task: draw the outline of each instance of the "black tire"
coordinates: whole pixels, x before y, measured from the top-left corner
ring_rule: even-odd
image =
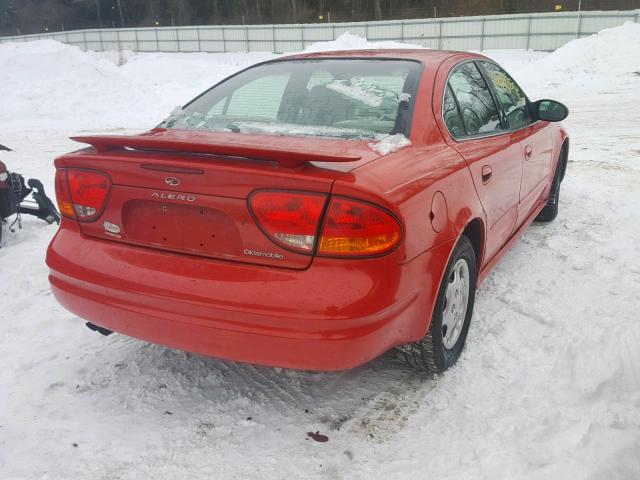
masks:
[[[568,148],[567,144],[565,144],[562,149],[557,164],[552,185],[547,203],[535,219],[536,222],[540,222],[547,223],[552,221],[557,217],[559,206],[560,188],[566,167]]]
[[[453,365],[459,357],[464,347],[473,311],[477,281],[476,258],[472,243],[466,236],[462,236],[455,247],[447,267],[440,286],[429,328],[424,338],[417,342],[413,342],[399,347],[405,360],[410,364],[427,370],[434,373],[442,373]],[[467,262],[469,277],[469,288],[466,312],[461,330],[456,342],[449,349],[443,344],[443,313],[446,303],[446,292],[454,267],[462,259]]]
[[[554,188],[552,186],[552,192],[547,203],[535,219],[535,222],[548,223],[552,221],[556,218],[558,214],[559,204],[560,184],[559,183],[554,194],[553,190]]]

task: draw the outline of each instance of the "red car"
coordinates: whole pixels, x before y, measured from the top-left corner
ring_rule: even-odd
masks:
[[[402,350],[408,361],[440,373],[457,361],[467,336],[477,286],[533,220],[550,221],[557,215],[559,190],[567,162],[568,136],[558,122],[569,113],[563,105],[548,99],[532,103],[505,70],[484,56],[460,52],[427,50],[381,50],[302,54],[258,64],[229,77],[175,112],[158,127],[142,135],[76,137],[91,146],[56,159],[56,195],[64,219],[47,252],[51,286],[58,302],[105,334],[115,331],[156,343],[216,357],[273,366],[320,370],[342,370],[362,364],[396,346]]]

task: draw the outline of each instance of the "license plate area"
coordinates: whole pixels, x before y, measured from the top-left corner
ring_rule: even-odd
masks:
[[[124,205],[123,212],[124,230],[129,241],[160,247],[208,255],[220,255],[225,253],[231,245],[241,245],[241,238],[234,221],[225,213],[214,208],[195,205],[188,205],[150,200],[130,200]]]

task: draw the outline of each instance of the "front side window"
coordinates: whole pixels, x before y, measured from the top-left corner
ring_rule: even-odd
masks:
[[[467,62],[456,67],[450,75],[448,84],[456,98],[467,134],[472,135],[491,133],[502,130],[497,107],[488,87],[476,65],[472,62]]]
[[[516,83],[499,67],[492,63],[483,61],[481,64],[487,75],[493,85],[506,116],[508,125],[510,129],[519,129],[532,123],[533,119],[528,108],[526,96]]]
[[[256,66],[229,78],[205,93],[167,119],[161,126],[167,128],[228,131],[250,134],[302,135],[348,138],[381,138],[387,135],[399,133],[409,136],[411,110],[420,71],[420,63],[405,60],[307,59],[272,62]]]

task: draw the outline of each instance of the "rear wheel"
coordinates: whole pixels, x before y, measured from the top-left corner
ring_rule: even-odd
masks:
[[[413,365],[438,373],[445,371],[455,363],[460,355],[465,343],[473,310],[475,295],[477,274],[475,253],[471,241],[464,235],[459,241],[455,248],[448,265],[440,287],[429,329],[426,336],[419,341],[404,345],[400,348],[407,362]]]

